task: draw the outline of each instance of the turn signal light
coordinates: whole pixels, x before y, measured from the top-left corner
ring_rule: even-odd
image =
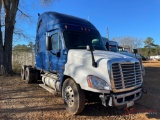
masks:
[[[91,87],[93,87],[90,77],[87,78],[89,79],[87,79],[89,87],[93,88]]]

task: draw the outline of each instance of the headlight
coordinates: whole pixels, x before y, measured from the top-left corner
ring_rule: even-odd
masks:
[[[110,90],[110,88],[106,81],[102,80],[102,79],[95,76],[89,75],[87,78],[88,83],[89,87],[96,89]]]

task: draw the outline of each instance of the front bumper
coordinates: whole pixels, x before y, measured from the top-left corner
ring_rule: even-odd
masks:
[[[113,93],[110,95],[100,95],[100,99],[102,100],[102,104],[105,106],[107,106],[107,103],[110,107],[111,106],[118,108],[123,108],[130,107],[134,105],[134,101],[138,100],[138,98],[139,100],[142,94],[142,89],[140,88],[129,92],[123,93],[116,93],[118,94]]]

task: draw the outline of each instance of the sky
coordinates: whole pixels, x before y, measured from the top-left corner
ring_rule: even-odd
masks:
[[[36,33],[35,34],[37,24],[38,14],[38,13],[42,13],[48,11],[53,11],[57,12],[71,15],[86,19],[93,23],[99,31],[101,35],[105,37],[106,35],[107,27],[109,31],[109,39],[111,39],[115,37],[119,37],[128,36],[140,38],[145,40],[147,37],[151,37],[154,39],[155,43],[156,44],[160,45],[160,0],[54,0],[53,4],[43,5],[37,0],[30,0],[28,3],[28,0],[21,0],[19,9],[23,10],[23,12],[27,14],[32,18],[28,21],[27,18],[23,18],[19,15],[18,17],[17,15],[17,26],[21,28],[27,35],[32,36],[31,41],[34,42]],[[16,40],[16,44],[27,44],[28,41],[22,39],[17,41]]]

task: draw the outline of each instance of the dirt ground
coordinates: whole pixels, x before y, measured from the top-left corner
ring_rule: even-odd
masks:
[[[107,108],[103,106],[99,103],[86,104],[85,108],[82,114],[80,115],[72,115],[67,112],[64,107],[63,102],[60,96],[61,95],[54,95],[51,93],[42,88],[37,84],[26,84],[24,80],[23,82],[20,77],[21,76],[15,75],[11,77],[4,77],[0,76],[0,120],[12,120],[16,119],[21,120],[42,120],[65,119],[85,119],[100,120],[105,119],[113,120],[111,119],[123,120],[134,119],[139,120],[156,119],[160,119],[160,67],[160,63],[144,63],[146,72],[146,74],[144,77],[144,85],[147,90],[148,90],[147,94],[144,94],[140,100],[136,102],[134,107],[130,109],[116,110],[112,108]]]

